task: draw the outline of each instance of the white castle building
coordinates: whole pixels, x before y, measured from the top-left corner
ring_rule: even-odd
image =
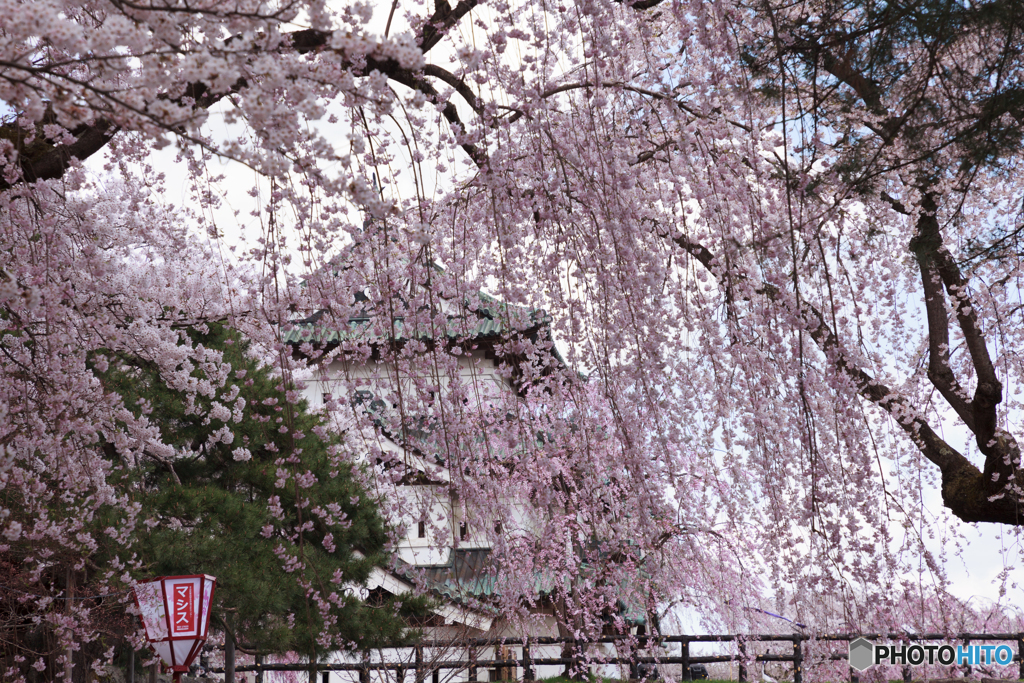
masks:
[[[493,543],[506,531],[529,523],[523,511],[511,505],[491,510],[459,501],[451,480],[453,472],[445,456],[446,433],[431,407],[431,397],[445,391],[464,391],[466,405],[499,409],[522,397],[525,358],[515,355],[510,339],[550,342],[548,316],[542,311],[509,307],[481,294],[479,301],[459,303],[439,299],[446,328],[438,335],[407,331],[408,321],[396,316],[383,335],[378,317],[358,312],[342,322],[322,310],[295,322],[283,337],[297,355],[323,355],[318,376],[307,382],[304,394],[311,409],[337,413],[342,422],[356,410],[370,416],[375,426],[372,434],[361,434],[368,462],[376,461],[377,475],[390,483],[389,495],[400,499],[383,514],[401,533],[395,566],[378,568],[370,580],[369,591],[402,595],[418,586],[431,592],[439,604],[432,618],[422,625],[428,638],[454,644],[446,653],[442,647],[427,655],[427,659],[466,659],[467,649],[457,645],[469,638],[506,638],[511,645],[526,636],[559,636],[555,612],[538,580],[536,599],[526,635],[521,624],[509,624],[494,607],[496,584],[492,562]],[[481,668],[474,672],[478,681],[523,678],[525,670],[516,666]],[[477,659],[521,659],[522,649],[513,646],[485,648],[473,653]],[[451,364],[444,373],[432,372],[429,350],[441,347],[457,359],[457,370]],[[395,351],[412,341],[417,341],[421,360],[395,360]],[[449,680],[467,680],[470,671],[441,670],[433,675],[433,683]],[[564,665],[538,666],[532,673],[537,679],[561,674]],[[533,658],[561,656],[558,644],[534,648]],[[566,365],[551,343],[543,363],[552,368]],[[621,679],[617,666],[600,673]],[[366,293],[358,292],[355,297],[371,308]],[[626,620],[642,624],[642,617]]]

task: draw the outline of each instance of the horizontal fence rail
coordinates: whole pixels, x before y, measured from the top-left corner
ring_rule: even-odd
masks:
[[[587,639],[555,637],[532,637],[517,640],[482,638],[447,641],[430,640],[407,646],[373,649],[374,652],[403,652],[414,656],[413,661],[402,661],[319,663],[262,663],[232,667],[235,673],[255,672],[259,683],[265,671],[320,672],[327,683],[330,672],[358,672],[360,683],[369,683],[372,671],[395,671],[401,682],[407,673],[414,673],[416,683],[439,683],[439,672],[443,670],[467,671],[469,683],[478,682],[478,668],[495,669],[512,677],[501,680],[534,680],[537,666],[606,664],[615,665],[681,665],[684,678],[688,677],[692,664],[733,663],[738,664],[739,682],[746,683],[748,665],[757,662],[783,662],[793,664],[793,683],[803,683],[803,644],[807,642],[848,642],[862,637],[872,641],[888,641],[902,643],[933,641],[968,644],[987,641],[1017,642],[1017,650],[1012,659],[1018,666],[1019,679],[1024,680],[1024,633],[963,633],[957,634],[892,632],[888,633],[807,635],[801,634],[739,634],[649,636],[619,635]],[[591,645],[629,643],[631,649],[640,650],[672,644],[680,645],[680,654],[657,656],[619,656],[588,659],[586,649]],[[689,655],[689,646],[694,643],[728,643],[737,642],[737,654]],[[551,645],[572,646],[579,654],[569,657],[534,657],[532,648]],[[791,643],[789,654],[769,653],[747,655],[748,643]],[[424,655],[427,650],[458,650],[467,653],[467,659],[451,660],[427,660]],[[508,649],[509,658],[478,658],[475,653],[482,648]],[[836,652],[827,657],[833,661],[847,660],[847,652]],[[904,681],[911,681],[911,667],[903,666]],[[848,675],[852,683],[858,682],[856,672],[851,668]],[[207,669],[213,673],[224,674],[224,667]],[[965,673],[970,673],[970,666],[964,666]],[[518,669],[522,669],[522,678],[518,678]]]

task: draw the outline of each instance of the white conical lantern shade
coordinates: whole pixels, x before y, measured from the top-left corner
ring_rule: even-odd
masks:
[[[175,673],[186,672],[199,651],[208,634],[210,609],[215,582],[214,577],[206,575],[191,575],[187,576],[162,577],[138,583],[134,590],[136,600],[149,642],[154,650]]]

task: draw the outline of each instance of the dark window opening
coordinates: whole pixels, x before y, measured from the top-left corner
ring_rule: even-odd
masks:
[[[468,528],[467,523],[464,521],[459,524],[459,534],[460,540],[466,540],[468,533]]]
[[[376,587],[368,591],[368,595],[364,602],[368,605],[379,608],[384,606],[390,599],[394,597],[390,592],[380,587]]]
[[[426,538],[426,531],[425,522],[421,521],[418,524],[418,538]]]

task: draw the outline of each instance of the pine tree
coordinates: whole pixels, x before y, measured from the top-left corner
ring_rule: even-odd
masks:
[[[209,362],[182,378],[180,366],[170,371],[137,356],[112,360],[102,379],[141,415],[145,414],[177,452],[173,460],[126,469],[120,486],[135,487],[145,523],[134,544],[151,576],[204,573],[217,577],[213,618],[245,652],[296,652],[312,660],[325,653],[325,642],[349,642],[355,649],[407,642],[415,635],[406,628],[406,618],[424,612],[425,599],[379,600],[372,606],[356,597],[357,589],[365,583],[373,567],[388,564],[388,532],[376,506],[340,454],[341,445],[281,379],[251,357],[242,336],[220,323],[187,331],[195,348],[206,348]],[[307,586],[314,586],[331,601],[318,605],[309,598]]]

